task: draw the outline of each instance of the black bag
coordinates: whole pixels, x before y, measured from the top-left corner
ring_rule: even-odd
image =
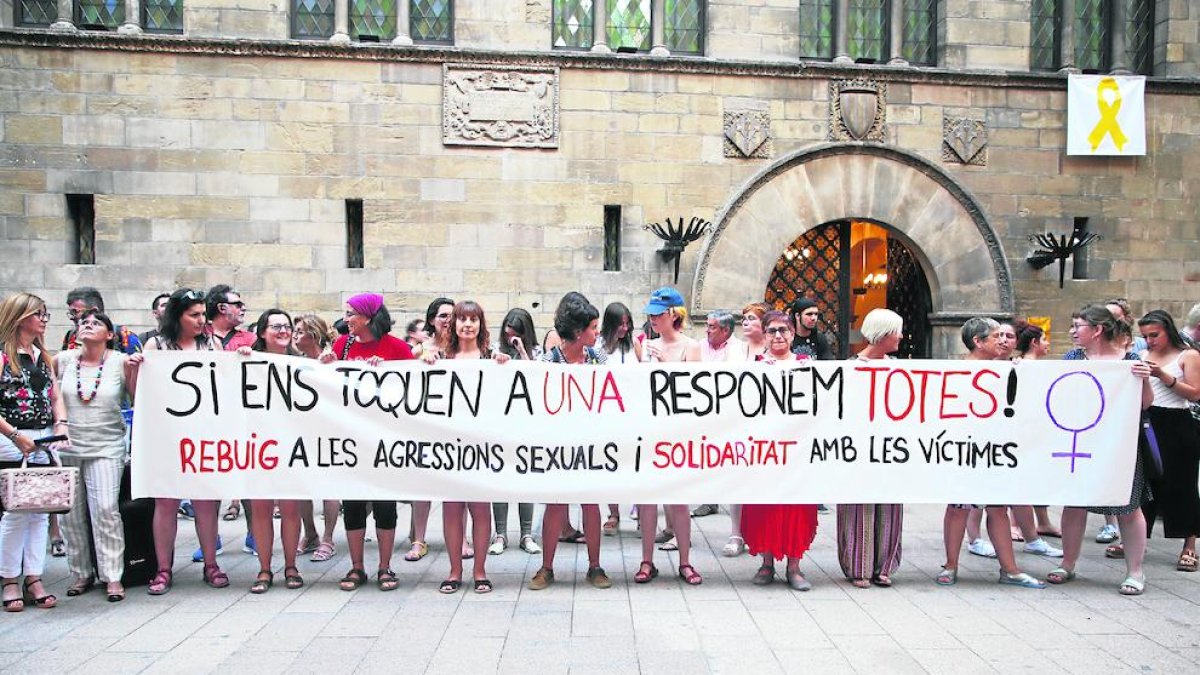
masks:
[[[131,466],[127,465],[122,479],[119,496],[119,508],[123,522],[125,543],[123,585],[127,587],[147,586],[156,573],[157,567],[153,531],[153,520],[155,508],[155,500],[151,498],[131,499]]]

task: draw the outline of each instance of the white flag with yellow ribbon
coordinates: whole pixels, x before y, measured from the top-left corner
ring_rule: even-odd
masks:
[[[1068,82],[1067,154],[1087,156],[1141,156],[1146,154],[1144,89],[1145,76],[1070,75]]]

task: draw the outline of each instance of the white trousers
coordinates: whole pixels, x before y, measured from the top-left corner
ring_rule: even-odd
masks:
[[[48,535],[49,516],[45,513],[30,513],[5,511],[0,519],[0,576],[7,578],[16,578],[23,575],[40,576],[44,569]]]
[[[103,583],[121,581],[124,565],[124,538],[123,523],[119,510],[119,493],[124,467],[122,459],[72,457],[64,455],[61,459],[64,466],[76,466],[81,470],[72,510],[60,518],[60,524],[67,548],[69,569],[74,576],[81,579],[96,577]],[[95,569],[92,562],[92,548],[93,540],[95,545]],[[88,537],[88,522],[90,517],[92,537]]]

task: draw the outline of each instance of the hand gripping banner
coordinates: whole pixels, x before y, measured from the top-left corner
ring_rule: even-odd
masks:
[[[262,354],[149,352],[140,372],[133,437],[133,490],[138,497],[257,498],[650,503],[940,503],[1114,505],[1128,503],[1137,450],[1141,383],[1127,362],[1059,362],[887,361],[803,362],[787,367],[759,364],[642,364],[612,367],[478,361],[319,364],[312,360]]]

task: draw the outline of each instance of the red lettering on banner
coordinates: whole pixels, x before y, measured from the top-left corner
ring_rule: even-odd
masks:
[[[194,440],[185,438],[180,441],[180,472],[184,474],[191,473],[227,473],[259,469],[272,470],[278,466],[280,457],[274,452],[279,443],[274,439],[268,439],[259,443],[257,434],[251,434],[251,438],[247,441],[222,439],[212,440],[208,439]]]
[[[798,443],[794,440],[758,439],[751,437],[744,441],[710,441],[704,436],[700,440],[676,441],[660,441],[655,444],[652,465],[658,469],[710,469],[730,467],[780,466],[788,464],[788,451]]]
[[[946,405],[949,400],[960,398],[957,394],[950,394],[947,390],[951,376],[969,375],[971,371],[947,371],[942,375],[941,398],[939,409],[939,415],[940,419],[947,419],[964,418],[968,415],[964,412],[958,413],[951,413],[946,411]]]
[[[567,412],[572,412],[577,405],[587,412],[601,412],[606,401],[615,401],[621,411],[625,413],[625,407],[614,377],[611,372],[606,373],[605,379],[599,386],[598,392],[597,374],[594,370],[586,376],[580,377],[573,373],[558,372],[557,376],[558,382],[556,406],[551,408],[551,380],[554,375],[550,373],[545,373],[543,385],[543,408],[549,415],[556,415],[565,407]]]
[[[886,392],[884,401],[885,411],[891,420],[901,420],[907,417],[912,410],[916,400],[917,393],[912,380],[908,373],[902,370],[894,370],[888,374],[885,385]],[[900,414],[893,414],[891,407],[892,378],[898,374],[903,375],[908,387],[908,400],[907,405]]]
[[[939,371],[926,369],[916,370],[886,366],[855,366],[856,371],[868,374],[868,421],[875,421],[879,407],[891,421],[901,421],[909,418],[915,409],[920,422],[926,422],[929,415],[929,404],[936,401],[938,419],[957,419],[972,416],[987,420],[999,410],[999,399],[985,384],[986,377],[1000,379],[998,372],[988,369],[977,371],[961,370]],[[940,387],[930,388],[930,379],[940,379]],[[958,378],[972,375],[970,382]],[[964,402],[953,403],[957,399],[968,399]],[[881,378],[878,374],[887,372],[886,377]],[[877,404],[882,399],[882,407]]]
[[[975,409],[975,404],[971,403],[969,407],[972,413],[981,418],[985,419],[990,417],[996,413],[999,408],[999,404],[994,394],[987,389],[980,385],[980,380],[984,375],[989,375],[1000,380],[1000,374],[994,371],[985,369],[977,372],[971,383],[975,389],[988,397],[991,402],[991,409],[985,413],[981,413]]]
[[[601,412],[605,402],[611,400],[615,401],[621,412],[625,412],[625,408],[622,397],[617,386],[612,372],[608,372],[606,376],[600,396],[600,400],[597,408],[597,412]]]

